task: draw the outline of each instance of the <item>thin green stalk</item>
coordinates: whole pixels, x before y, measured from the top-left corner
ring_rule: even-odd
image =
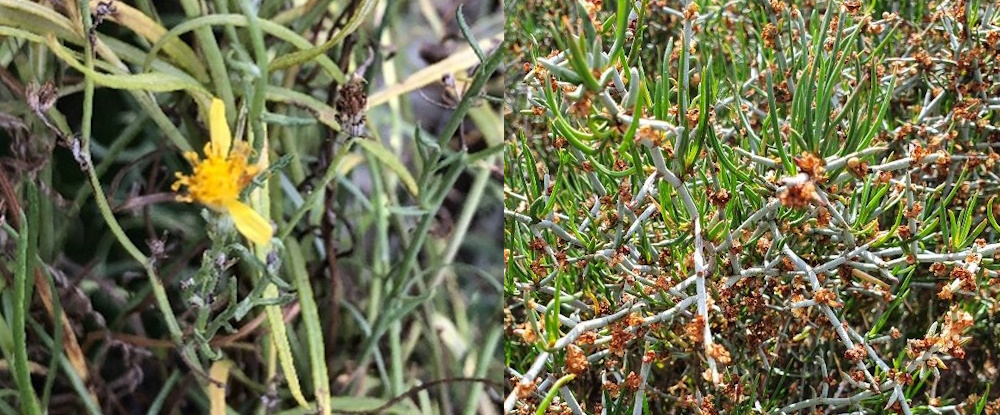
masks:
[[[213,81],[216,95],[225,103],[227,119],[235,121],[235,114],[234,97],[228,73],[225,66],[220,48],[215,37],[210,28],[206,27],[200,27],[195,30],[197,41],[203,52],[208,65],[210,75]],[[188,18],[194,18],[202,14],[201,4],[196,0],[181,0],[180,3]]]
[[[443,253],[441,261],[442,264],[450,264],[465,240],[470,224],[478,209],[481,202],[486,186],[489,182],[491,171],[485,166],[490,166],[494,164],[495,160],[495,155],[485,160],[482,168],[478,170],[468,193],[465,198],[463,208],[455,225],[454,231],[448,241],[448,244]],[[445,274],[446,269],[443,266],[436,274],[432,281],[431,286],[439,285]]]
[[[102,415],[103,413],[96,402],[91,397],[91,392],[80,377],[72,365],[68,358],[63,357],[59,361],[59,368],[65,375],[71,386],[76,393],[83,404],[83,406],[89,415]],[[36,322],[31,321],[32,325],[36,328],[36,332],[44,345],[52,349],[53,341]],[[55,371],[51,366],[49,371]]]
[[[312,408],[302,393],[298,375],[295,367],[287,330],[280,306],[272,304],[264,307],[267,322],[271,332],[272,345],[277,349],[278,361],[282,368],[290,391],[293,397],[302,408]],[[266,181],[263,187],[252,193],[250,199],[250,206],[265,218],[270,218],[270,181]],[[268,255],[271,250],[270,246],[255,245],[254,252],[256,259],[264,264],[268,263]],[[266,300],[276,300],[280,296],[276,284],[268,284],[262,296]],[[260,140],[262,148],[268,148],[266,130],[258,138],[253,131],[253,140]],[[266,164],[268,163],[268,153],[260,153],[261,160]]]
[[[501,342],[501,336],[503,331],[498,327],[493,327],[486,336],[481,348],[476,349],[479,354],[475,370],[472,376],[476,378],[482,378],[486,376],[490,368],[490,363],[497,345]],[[482,391],[483,387],[482,383],[475,383],[471,387],[463,414],[467,415],[471,415],[475,414],[478,402],[478,398]]]
[[[53,324],[53,337],[54,341],[50,349],[52,356],[48,366],[49,368],[58,367],[63,358],[64,342],[64,336],[62,320],[63,310],[59,295],[51,295]],[[49,407],[49,401],[54,383],[56,379],[56,370],[50,370],[47,375],[44,383],[41,402],[43,407]],[[58,293],[55,283],[51,277],[45,278],[45,282],[49,287],[49,293]],[[42,275],[51,275],[47,272]]]
[[[316,203],[319,197],[324,193],[323,191],[332,180],[336,177],[340,163],[353,146],[354,140],[349,140],[341,146],[340,150],[331,162],[326,171],[321,181],[315,186],[313,191],[307,195],[302,204],[291,216],[284,228],[278,234],[278,239],[285,240],[295,228],[297,224],[307,212],[317,207]]]
[[[255,152],[259,155],[265,141],[261,116],[264,109],[268,79],[268,56],[264,44],[263,35],[256,12],[251,5],[248,0],[241,0],[240,5],[241,9],[248,21],[248,28],[254,53],[255,62],[258,72],[254,84],[254,92],[250,103],[248,120],[256,138],[252,144]]]
[[[183,343],[183,334],[177,322],[176,317],[172,309],[162,281],[156,273],[150,261],[128,237],[114,216],[108,203],[103,189],[88,153],[84,151],[85,169],[90,183],[94,190],[95,200],[102,217],[116,239],[129,254],[142,265],[149,279],[157,306],[163,315],[170,337],[179,347],[188,364],[198,371],[203,371],[200,363],[193,351]]]
[[[373,155],[366,153],[370,172],[372,177],[373,189],[371,197],[376,239],[372,265],[374,273],[381,278],[387,274],[391,260],[389,244],[389,213],[386,208],[389,204],[389,193],[387,189],[397,188],[392,183],[395,176],[382,174],[382,169]],[[403,372],[406,365],[405,360],[402,355],[401,339],[402,331],[402,321],[397,319],[390,324],[388,335],[389,339],[389,373],[391,394],[395,396],[403,392],[405,385]],[[385,307],[385,304],[378,304],[377,308]],[[395,281],[396,285],[402,281]]]
[[[550,406],[556,395],[562,387],[577,377],[575,374],[568,374],[558,379],[550,388],[547,394],[538,407],[536,411],[536,415],[544,415],[547,411],[549,406]]]
[[[473,81],[469,86],[466,93],[453,112],[451,117],[442,130],[438,140],[439,147],[447,147],[448,143],[454,135],[463,121],[467,112],[475,102],[479,101],[479,96],[486,83],[502,61],[503,49],[498,47],[480,66]]]
[[[180,371],[175,369],[171,373],[167,379],[162,385],[160,391],[148,408],[147,415],[154,415],[159,414],[162,407],[174,386],[180,378]]]
[[[80,158],[84,164],[88,178],[94,190],[95,199],[102,216],[113,234],[129,254],[143,266],[150,281],[157,305],[163,315],[169,332],[173,341],[178,344],[188,364],[198,371],[202,370],[197,357],[191,349],[183,346],[183,336],[169,302],[163,283],[156,274],[149,259],[135,246],[127,236],[114,216],[106,199],[103,189],[90,156],[90,144],[91,122],[93,110],[93,99],[94,83],[92,77],[84,75],[84,86],[83,117],[81,121],[81,145]],[[88,1],[80,1],[81,16],[83,16],[85,33],[91,27],[89,5]],[[93,69],[93,52],[89,42],[85,42],[85,65],[92,73]]]
[[[96,167],[96,173],[99,179],[115,162],[118,161],[117,157],[138,135],[145,126],[148,116],[142,113],[138,119],[132,122],[114,139],[113,143],[107,151],[104,158]],[[76,219],[82,205],[85,199],[91,195],[92,188],[88,186],[81,186],[77,192],[70,206],[69,211],[64,215],[70,219]],[[55,240],[60,242],[65,240],[67,233],[71,231],[72,227],[61,227],[57,232]]]
[[[248,52],[243,44],[242,40],[236,31],[235,27],[227,25],[224,29],[230,44],[236,54],[238,59],[244,61],[249,61],[250,57]],[[223,15],[230,13],[227,0],[213,0],[215,8],[214,10],[216,14]]]
[[[331,48],[341,43],[346,36],[357,30],[368,15],[374,10],[375,6],[378,2],[375,0],[359,0],[362,2],[356,6],[354,10],[354,14],[349,18],[342,28],[335,33],[329,40],[322,44],[312,48],[295,52],[281,56],[275,59],[273,63],[273,69],[278,70],[301,64],[311,60],[324,53]]]
[[[683,23],[682,42],[681,54],[679,64],[679,75],[681,82],[679,93],[679,104],[678,121],[682,129],[678,135],[675,155],[675,159],[680,167],[681,175],[687,167],[685,164],[690,138],[690,126],[687,120],[687,114],[689,101],[690,69],[690,58],[689,47],[693,33],[691,19],[685,18]],[[683,1],[682,6],[686,8],[690,1]]]
[[[426,213],[412,233],[412,239],[404,254],[404,258],[394,269],[389,279],[392,283],[387,299],[397,299],[404,286],[403,281],[412,271],[416,264],[416,258],[422,250],[431,226],[435,220],[435,215]],[[425,200],[422,207],[429,211],[436,211],[441,205],[449,192],[466,166],[466,154],[458,154],[458,158],[452,161],[443,177],[439,180],[436,193],[426,197],[429,201]],[[382,313],[372,326],[372,332],[362,347],[363,352],[361,358],[362,364],[366,364],[372,350],[371,345],[378,340],[387,328],[385,321],[389,313]]]

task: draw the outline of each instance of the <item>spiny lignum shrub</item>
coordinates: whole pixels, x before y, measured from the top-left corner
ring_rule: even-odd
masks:
[[[507,413],[818,413],[822,412],[999,413],[997,354],[1000,349],[997,198],[1000,137],[998,126],[997,6],[986,2],[807,2],[774,2],[590,1],[554,6],[548,2],[521,1],[509,6],[507,28],[510,56],[505,183]]]

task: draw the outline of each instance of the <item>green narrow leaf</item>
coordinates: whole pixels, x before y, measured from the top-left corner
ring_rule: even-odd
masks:
[[[367,139],[360,139],[355,142],[378,159],[396,174],[410,193],[414,196],[419,196],[420,189],[410,172],[406,168],[402,161],[379,141]]]
[[[782,140],[778,123],[777,105],[774,96],[774,89],[772,76],[770,72],[766,75],[768,87],[768,99],[770,114],[768,119],[772,127],[774,136],[773,139],[783,166],[787,175],[792,176],[795,171],[790,158],[784,148],[784,140]],[[766,151],[764,148],[761,149]]]
[[[288,384],[291,393],[293,397],[300,406],[304,408],[311,408],[304,396],[302,392],[289,341],[286,326],[282,314],[281,307],[277,305],[269,305],[264,307],[267,321],[271,332],[272,343],[277,352],[278,360]],[[278,300],[278,292],[277,287],[273,284],[268,284],[261,298],[269,300]]]
[[[990,198],[987,204],[987,218],[990,224],[996,232],[1000,232],[1000,224],[998,224],[996,219],[993,213],[993,201],[998,196],[994,196]]]
[[[320,319],[311,284],[302,254],[302,250],[296,239],[291,238],[286,241],[287,247],[285,251],[289,256],[288,264],[293,275],[294,283],[301,308],[303,324],[305,328],[311,370],[314,387],[314,393],[320,413],[324,415],[330,415],[331,411],[329,389],[330,378],[327,369],[323,330],[320,324]]]
[[[461,32],[481,63],[485,61],[485,55],[476,40],[474,35],[468,26],[462,11],[463,5],[460,3],[456,11],[456,19]]]
[[[344,38],[358,29],[367,16],[374,10],[375,6],[378,2],[375,0],[362,0],[355,8],[354,13],[341,29],[336,32],[329,40],[321,45],[308,49],[295,52],[287,55],[281,56],[273,60],[270,66],[272,71],[276,71],[307,62],[324,53],[328,50],[342,42]]]
[[[947,210],[947,215],[949,220],[949,224],[951,228],[951,232],[952,236],[951,240],[951,244],[953,247],[957,247],[961,239],[961,233],[960,226],[958,226],[953,210]]]
[[[55,55],[75,69],[83,73],[94,80],[95,84],[114,89],[135,90],[141,90],[153,92],[165,92],[181,90],[186,90],[201,95],[206,101],[211,94],[191,77],[187,79],[164,73],[124,74],[116,75],[99,73],[88,68],[74,58],[71,52],[60,44],[53,34],[49,34],[46,42]]]

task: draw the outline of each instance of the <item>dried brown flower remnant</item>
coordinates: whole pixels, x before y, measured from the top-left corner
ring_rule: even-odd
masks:
[[[773,48],[775,44],[775,40],[778,34],[778,29],[773,23],[769,23],[762,29],[761,36],[765,47]]]
[[[535,252],[543,252],[548,245],[547,242],[540,238],[536,238],[532,240],[529,244],[529,249]]]
[[[897,234],[901,240],[907,240],[911,238],[913,236],[908,225],[900,225],[897,229]]]
[[[589,363],[586,356],[581,348],[571,343],[567,348],[566,361],[565,368],[566,372],[579,375],[588,369]]]
[[[654,146],[659,146],[664,139],[664,133],[651,127],[648,125],[641,125],[637,131],[637,135],[640,141],[648,139]]]
[[[636,390],[639,388],[641,379],[634,371],[630,371],[625,380],[624,385],[628,388],[632,390]]]
[[[844,357],[848,360],[852,362],[858,362],[862,360],[866,356],[866,352],[865,348],[863,344],[857,344],[852,348],[846,351]]]
[[[621,323],[613,323],[610,328],[612,339],[609,345],[609,352],[612,354],[620,357],[623,356],[628,342],[632,337],[625,329],[625,325]]]
[[[782,1],[778,0],[772,0],[769,2],[771,7],[776,14],[780,14],[785,10],[786,6]]]
[[[914,163],[918,163],[930,154],[930,150],[925,148],[918,143],[913,148],[913,152],[910,152],[910,158],[912,158]]]
[[[686,119],[689,126],[697,125],[700,117],[700,110],[697,108],[692,108],[688,110],[686,115]]]
[[[856,157],[851,157],[847,163],[849,169],[856,177],[863,178],[868,174],[869,170],[869,166],[868,162],[861,160]]]
[[[824,304],[834,308],[838,308],[842,307],[842,303],[838,302],[838,298],[836,293],[830,290],[826,289],[819,289],[814,294],[814,299],[817,303]]]
[[[687,20],[694,20],[698,15],[700,9],[697,3],[693,1],[689,3],[684,12],[684,18]]]
[[[711,204],[720,208],[724,208],[730,199],[730,194],[727,190],[723,188],[718,191],[715,191],[711,188],[707,188],[707,194],[708,198]]]
[[[951,285],[945,284],[947,285],[942,286],[941,290],[937,293],[937,297],[942,300],[949,300],[953,299],[954,293],[954,289]]]
[[[699,408],[702,414],[708,415],[712,415],[719,414],[717,410],[714,403],[714,396],[710,394],[704,397],[699,405]],[[713,378],[712,374],[709,374],[710,369],[703,374],[703,378],[706,378],[708,381],[712,376]]]
[[[864,381],[865,377],[865,375],[863,371],[855,369],[855,370],[850,371],[849,375],[851,379],[855,382],[860,382]]]
[[[559,136],[557,136],[554,141],[553,143],[553,147],[557,149],[564,149],[568,143],[568,142],[565,137]]]
[[[732,362],[730,353],[725,349],[725,347],[718,343],[713,343],[708,351],[709,356],[715,359],[720,363],[724,365],[728,365]]]
[[[31,82],[25,88],[25,95],[30,108],[37,113],[43,113],[53,106],[58,98],[58,90],[52,82],[47,82],[41,85]]]
[[[922,211],[923,207],[918,203],[914,203],[912,208],[904,211],[904,217],[908,219],[915,219],[919,216]]]
[[[928,52],[921,50],[914,54],[914,58],[922,68],[926,71],[933,69],[934,62],[933,62],[932,58]]]
[[[785,103],[793,101],[793,95],[790,90],[788,84],[788,80],[782,80],[779,84],[775,86],[774,91],[775,101],[779,103]],[[786,128],[787,124],[781,127]],[[786,134],[788,132],[783,132]]]
[[[368,98],[365,91],[363,83],[366,81],[361,76],[354,74],[350,80],[340,88],[340,92],[338,100],[336,104],[337,112],[337,120],[347,133],[354,137],[361,137],[364,133],[366,119],[365,112],[367,109]]]
[[[965,0],[953,0],[951,3],[951,8],[949,12],[954,19],[959,22],[965,22],[966,18],[966,4]]]
[[[621,182],[618,192],[619,200],[622,203],[627,203],[631,201],[633,197],[631,190],[631,184],[627,180]]]
[[[960,287],[970,290],[974,290],[976,285],[975,278],[974,274],[966,268],[962,266],[956,266],[951,270],[950,276],[953,280],[960,281]]]
[[[905,123],[899,127],[895,134],[895,140],[901,140],[907,137],[913,133],[914,128],[912,123]]]
[[[897,339],[901,338],[902,334],[899,329],[895,327],[891,327],[890,331],[890,335],[893,339]]]
[[[817,209],[816,216],[817,225],[821,227],[825,227],[830,226],[831,214],[827,208],[822,206]]]
[[[795,157],[793,160],[800,170],[808,175],[810,179],[815,180],[824,176],[825,174],[825,160],[810,152],[803,152],[800,157]]]
[[[970,338],[961,336],[974,324],[974,318],[970,313],[961,309],[954,305],[946,317],[937,344],[941,350],[955,357],[960,358],[964,357],[964,352],[961,347]]]
[[[522,380],[518,382],[515,389],[517,395],[519,399],[525,399],[531,396],[535,390],[540,379],[537,378],[532,381],[528,381]]]
[[[988,155],[986,160],[983,164],[987,167],[985,168],[992,170],[996,165],[999,160],[1000,162],[1000,154],[993,152]]]
[[[859,0],[845,0],[841,5],[842,9],[847,13],[852,16],[856,16],[861,12],[862,2]]]
[[[524,342],[530,344],[535,342],[538,338],[536,333],[533,329],[531,325],[525,322],[523,326],[523,330],[521,333],[522,338]]]
[[[795,208],[803,208],[808,206],[811,201],[815,198],[816,194],[815,184],[808,177],[805,173],[801,173],[793,178],[788,178],[784,179],[786,187],[784,191],[779,194],[779,200],[783,206]]]
[[[604,390],[608,392],[609,396],[610,396],[616,400],[620,393],[620,385],[611,381],[606,381],[603,385]]]
[[[703,340],[702,334],[704,329],[705,321],[703,315],[698,315],[691,319],[685,326],[685,333],[691,341],[697,343],[701,343]]]
[[[639,313],[630,313],[625,320],[626,324],[630,327],[637,327],[642,325],[645,321]]]
[[[762,236],[757,242],[755,247],[757,252],[761,255],[765,255],[768,250],[770,249],[771,245],[771,240],[766,236]]]
[[[959,119],[963,119],[969,121],[973,121],[979,117],[977,109],[981,103],[980,99],[972,98],[966,98],[965,100],[956,104],[953,110],[954,118]]]
[[[951,155],[943,151],[941,151],[936,161],[938,168],[942,170],[946,170],[951,164]]]
[[[892,173],[888,171],[878,171],[875,182],[878,185],[882,185],[890,183],[893,177]]]
[[[591,22],[598,23],[597,12],[602,9],[603,4],[603,0],[587,0],[583,2],[584,8]]]

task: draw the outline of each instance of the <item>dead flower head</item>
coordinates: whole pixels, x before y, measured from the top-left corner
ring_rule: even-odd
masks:
[[[816,192],[815,185],[806,173],[801,173],[793,177],[782,180],[787,188],[778,195],[780,201],[783,206],[795,208],[803,208],[808,206],[810,202],[816,197]]]

